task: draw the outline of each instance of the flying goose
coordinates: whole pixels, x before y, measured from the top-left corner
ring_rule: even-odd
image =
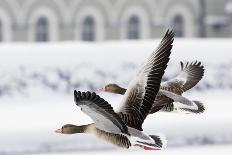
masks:
[[[84,113],[90,116],[94,123],[80,126],[69,124],[65,125],[61,128],[56,130],[57,133],[69,134],[80,133],[91,133],[102,139],[107,141],[120,147],[127,148],[133,146],[137,146],[149,150],[159,150],[164,148],[166,143],[165,139],[161,136],[155,135],[148,135],[143,132],[142,125],[152,107],[156,94],[158,93],[162,77],[169,61],[169,57],[171,52],[173,40],[174,40],[174,32],[168,30],[162,40],[158,47],[151,55],[148,59],[146,63],[141,69],[138,73],[136,77],[130,82],[129,86],[117,111],[115,112],[109,103],[102,98],[94,92],[86,92],[74,91],[74,97],[76,105],[79,106]]]
[[[202,66],[200,61],[196,61],[189,63],[188,61],[185,65],[183,62],[180,62],[181,67],[181,71],[178,76],[173,79],[170,80],[165,82],[162,82],[158,94],[155,94],[156,98],[151,109],[149,113],[151,114],[156,112],[159,111],[172,112],[179,111],[183,111],[188,113],[192,113],[199,114],[204,112],[205,108],[204,104],[199,101],[191,101],[188,99],[182,96],[183,93],[192,88],[201,80],[204,74],[204,68],[203,64]],[[121,87],[116,84],[108,84],[99,89],[99,90],[118,94],[125,94],[126,90],[125,88]],[[178,103],[183,103],[181,104],[176,104]]]

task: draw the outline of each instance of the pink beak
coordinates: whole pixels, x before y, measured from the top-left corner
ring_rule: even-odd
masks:
[[[105,86],[102,87],[97,90],[102,91],[106,91],[106,90]]]
[[[56,133],[62,133],[62,130],[60,129],[55,130]]]

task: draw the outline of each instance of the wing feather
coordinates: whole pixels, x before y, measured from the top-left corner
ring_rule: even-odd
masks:
[[[81,110],[89,116],[90,116],[93,121],[95,122],[95,126],[99,129],[110,133],[124,133],[129,135],[127,126],[125,124],[122,120],[114,111],[111,105],[106,101],[95,93],[93,92],[82,92],[78,91],[78,93],[75,89],[74,94],[74,99],[77,106],[81,107]]]
[[[121,106],[118,111],[119,116],[122,118],[126,125],[139,130],[142,130],[142,125],[151,108],[160,87],[160,83],[168,62],[171,51],[174,38],[174,32],[168,30],[162,40],[157,49],[152,53],[147,62],[142,68],[139,72],[135,79],[131,81],[122,101]]]
[[[200,61],[196,61],[189,63],[188,61],[184,66],[183,62],[180,62],[181,66],[181,71],[178,76],[173,79],[170,80],[166,82],[162,83],[162,88],[173,92],[173,91],[179,94],[181,94],[186,91],[192,88],[201,80],[204,75],[204,70],[205,70],[203,65],[202,65]],[[179,90],[174,90],[177,89]]]
[[[180,102],[182,104],[189,106],[194,106],[194,103],[190,100],[180,95],[173,93],[169,91],[164,90],[160,90],[160,93],[164,95],[173,100],[175,101],[173,102]]]

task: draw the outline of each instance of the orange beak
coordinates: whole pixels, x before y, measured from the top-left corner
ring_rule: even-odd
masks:
[[[62,133],[62,129],[58,129],[54,131],[57,133]]]

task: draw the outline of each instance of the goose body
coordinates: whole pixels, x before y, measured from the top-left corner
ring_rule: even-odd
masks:
[[[97,137],[111,143],[124,148],[128,148],[133,145],[134,146],[140,146],[147,149],[155,150],[164,148],[166,145],[166,139],[159,135],[148,135],[141,131],[137,129],[127,126],[122,120],[114,111],[110,104],[98,95],[93,92],[86,92],[74,91],[75,100],[76,104],[81,107],[81,109],[84,113],[88,113],[89,116],[93,119],[95,123],[90,124],[82,126],[81,133],[88,133],[93,134]],[[81,130],[78,126],[75,128],[79,128],[79,132]],[[98,109],[97,112],[95,109]],[[85,107],[89,107],[89,109]],[[89,110],[93,109],[95,110]]]
[[[118,146],[124,148],[128,148],[132,146],[136,146],[141,147],[145,149],[152,150],[158,150],[164,148],[166,143],[165,139],[161,136],[157,135],[148,135],[143,132],[142,125],[152,107],[154,101],[159,90],[162,77],[169,61],[169,57],[171,53],[172,45],[174,38],[174,31],[167,31],[161,42],[158,47],[151,55],[148,59],[144,66],[140,69],[137,75],[130,83],[128,87],[117,111],[115,111],[110,104],[94,92],[86,92],[74,91],[74,99],[77,106],[95,122],[87,125],[78,126],[74,125],[65,125],[61,128],[55,131],[61,133],[67,134],[82,133],[92,133],[98,137]]]
[[[199,61],[189,63],[183,64],[183,62],[179,63],[181,64],[181,71],[177,77],[168,81],[162,82],[159,91],[156,95],[156,98],[149,113],[151,114],[160,111],[168,112],[183,111],[187,113],[194,113],[196,114],[203,113],[205,109],[204,104],[199,101],[192,101],[182,96],[183,93],[192,88],[201,80],[204,74],[204,68]],[[126,90],[125,88],[121,87],[116,84],[109,84],[99,89],[108,92],[120,94],[124,94]],[[176,104],[179,103],[181,104]]]

